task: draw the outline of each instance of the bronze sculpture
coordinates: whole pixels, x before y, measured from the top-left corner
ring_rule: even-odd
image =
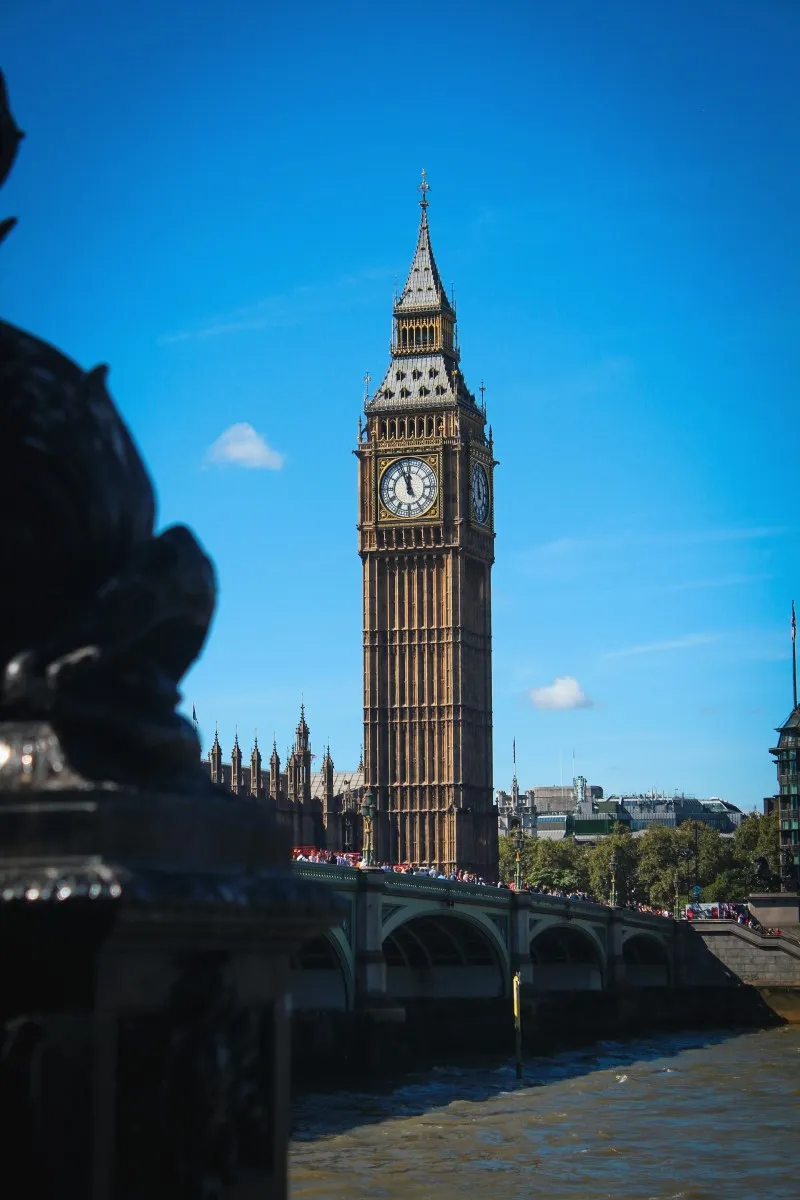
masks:
[[[288,1113],[288,955],[301,941],[342,919],[330,890],[299,880],[289,871],[289,843],[260,801],[234,797],[209,782],[194,727],[176,712],[179,681],[203,647],[217,596],[214,568],[189,529],[179,526],[155,534],[155,492],[132,439],[105,388],[106,367],[85,372],[55,348],[0,321],[0,949],[5,972],[0,1004],[0,1102],[5,1118],[6,1177],[24,1179],[28,1200],[93,1196],[97,1200],[201,1200],[205,1197],[284,1196]],[[11,169],[20,139],[0,74],[0,185]],[[0,241],[15,222],[0,222]]]
[[[100,782],[196,789],[199,748],[193,727],[175,713],[178,681],[201,651],[216,602],[214,570],[190,530],[179,526],[154,535],[155,499],[151,482],[130,435],[106,390],[106,367],[86,372],[49,344],[0,321],[0,397],[3,429],[0,441],[0,553],[0,723],[5,725],[5,750],[0,749],[0,791],[27,786],[54,788]],[[13,165],[21,137],[9,109],[4,81],[0,74],[0,185]],[[32,741],[30,722],[41,722]],[[15,222],[8,217],[2,225],[6,233]]]

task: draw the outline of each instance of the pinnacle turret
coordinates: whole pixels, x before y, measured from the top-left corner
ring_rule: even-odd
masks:
[[[296,729],[296,736],[295,751],[301,755],[307,752],[309,748],[309,736],[310,732],[305,717],[305,712],[304,703],[301,701],[300,716]]]

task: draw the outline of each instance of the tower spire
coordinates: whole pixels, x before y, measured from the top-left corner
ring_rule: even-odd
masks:
[[[419,204],[423,211],[423,220],[425,217],[427,208],[429,203],[427,198],[427,194],[431,187],[427,181],[426,169],[422,168],[421,173],[421,181],[418,190],[421,194],[421,198]]]

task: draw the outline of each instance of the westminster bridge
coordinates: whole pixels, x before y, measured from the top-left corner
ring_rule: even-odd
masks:
[[[513,975],[519,972],[524,989],[536,992],[600,992],[633,987],[668,988],[681,978],[680,923],[650,914],[583,901],[372,869],[296,863],[296,873],[327,883],[342,898],[344,915],[340,925],[301,948],[294,961],[292,988],[294,1011],[354,1011],[365,1004],[471,1000],[511,997]]]

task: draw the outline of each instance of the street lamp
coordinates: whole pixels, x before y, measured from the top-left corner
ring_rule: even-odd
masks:
[[[371,867],[375,866],[374,853],[374,822],[377,812],[377,808],[373,792],[367,792],[362,803],[361,812],[363,823],[363,848],[362,859],[364,866]]]
[[[615,909],[617,905],[617,880],[618,858],[616,848],[612,852],[610,865],[611,869],[611,877],[610,906]]]
[[[521,851],[523,844],[523,834],[522,823],[519,818],[512,818],[509,824],[512,831],[512,842],[515,852],[515,891],[519,892],[521,889]]]
[[[673,916],[675,920],[677,920],[680,906],[680,892],[679,887],[680,883],[677,869],[674,874],[674,899]]]

